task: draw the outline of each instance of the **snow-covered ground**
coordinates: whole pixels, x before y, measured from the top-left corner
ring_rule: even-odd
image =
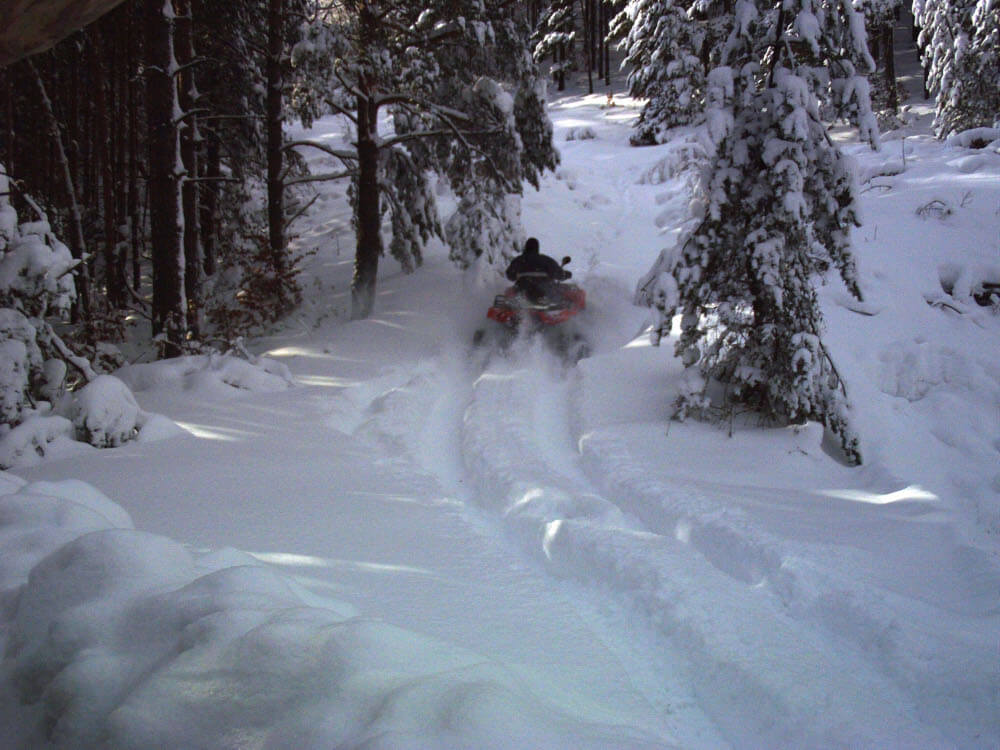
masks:
[[[268,370],[206,357],[137,367],[119,373],[154,419],[144,440],[106,451],[67,445],[60,456],[0,476],[0,747],[231,748],[790,748],[996,748],[1000,740],[1000,311],[978,305],[973,296],[982,281],[1000,282],[1000,153],[932,141],[925,105],[875,153],[846,142],[857,160],[865,225],[854,234],[864,303],[833,282],[822,291],[829,349],[849,388],[866,463],[849,469],[826,451],[820,426],[778,430],[747,420],[723,424],[668,421],[682,372],[669,343],[654,349],[642,334],[648,314],[629,303],[636,282],[685,221],[688,196],[677,144],[636,150],[626,144],[635,103],[575,94],[553,98],[551,112],[563,166],[524,200],[524,223],[548,254],[572,254],[574,276],[588,291],[586,321],[594,356],[569,367],[536,341],[520,341],[504,356],[470,349],[469,342],[502,278],[458,273],[436,246],[419,272],[406,277],[387,259],[372,319],[345,323],[353,245],[343,186],[329,185],[299,232],[301,246],[318,250],[305,267],[306,304],[281,333],[255,344]],[[341,123],[319,122],[314,137],[339,138]]]

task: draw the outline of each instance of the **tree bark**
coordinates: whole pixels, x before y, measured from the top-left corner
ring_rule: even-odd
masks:
[[[146,106],[148,122],[149,159],[148,190],[151,251],[153,260],[153,290],[152,315],[153,335],[166,334],[166,342],[162,351],[163,356],[175,356],[181,352],[181,342],[187,327],[185,309],[184,266],[181,248],[183,230],[180,211],[181,206],[178,168],[179,154],[178,133],[173,114],[178,107],[174,75],[173,36],[172,20],[164,16],[165,0],[145,0],[146,54]]]
[[[177,82],[179,101],[184,120],[180,128],[181,157],[185,174],[181,188],[182,195],[185,298],[187,303],[188,328],[195,338],[200,337],[202,312],[201,295],[203,260],[200,226],[199,187],[192,179],[199,177],[199,154],[200,140],[197,115],[192,114],[197,98],[193,67],[188,67],[180,72]],[[194,50],[192,9],[190,0],[175,0],[177,38],[175,46],[178,66],[192,66],[195,58]]]
[[[60,127],[43,79],[34,64],[28,61],[31,70],[36,82],[49,123],[51,137],[62,172],[62,176],[70,207],[70,216],[72,227],[70,243],[71,254],[76,259],[81,260],[76,276],[77,298],[74,310],[77,317],[89,322],[91,312],[90,287],[82,220],[82,215]]]
[[[605,85],[610,87],[611,83],[610,58],[610,48],[607,39],[610,29],[611,12],[605,3],[601,3],[601,28],[600,35],[601,39],[602,65],[604,76]]]
[[[221,145],[216,134],[210,133],[207,144],[204,175],[207,179],[202,191],[203,197],[201,208],[201,221],[203,261],[205,275],[210,276],[216,272],[216,255],[217,221],[219,190],[219,179],[221,175]]]
[[[888,96],[887,105],[892,112],[897,112],[899,107],[896,85],[896,77],[894,57],[894,39],[893,22],[889,19],[882,28],[882,47],[885,58],[884,63],[884,73]]]
[[[280,277],[284,272],[286,263],[283,195],[284,189],[282,176],[283,162],[282,70],[281,63],[283,44],[284,0],[268,0],[268,49],[266,65],[266,80],[267,182],[267,206],[269,251],[275,274]],[[279,303],[284,304],[283,298]]]
[[[357,244],[354,273],[352,284],[352,303],[351,318],[356,320],[369,317],[373,309],[378,265],[382,252],[380,198],[378,179],[377,111],[368,98],[359,96],[357,109],[358,117],[358,163],[359,175],[357,183]]]
[[[94,83],[95,117],[95,144],[94,157],[99,160],[100,202],[100,214],[103,220],[103,241],[102,245],[103,275],[107,303],[110,307],[119,308],[124,300],[124,291],[117,282],[115,257],[117,240],[112,139],[111,134],[112,126],[111,122],[113,102],[112,83],[109,73],[114,68],[109,65],[107,71],[103,68],[100,50],[95,48],[92,60]]]
[[[139,175],[139,112],[142,93],[138,78],[139,39],[134,24],[134,15],[130,12],[127,30],[128,68],[129,74],[127,84],[128,118],[128,191],[126,211],[128,218],[129,241],[131,258],[131,280],[133,291],[140,292],[142,279],[142,270],[141,266],[143,245],[141,232],[143,221],[141,210]]]

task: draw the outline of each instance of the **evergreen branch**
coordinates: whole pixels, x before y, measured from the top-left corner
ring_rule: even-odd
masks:
[[[333,73],[344,88],[356,98],[368,101],[369,97],[359,89],[345,79],[341,74],[339,61],[333,66]]]
[[[285,220],[285,226],[288,227],[305,213],[319,198],[319,193],[316,193],[304,206],[293,215]]]
[[[285,151],[298,147],[311,147],[319,150],[343,162],[350,161],[358,161],[357,153],[353,151],[343,151],[331,148],[322,144],[313,141],[303,140],[296,140],[288,142],[282,146],[282,150]]]
[[[217,120],[263,120],[266,118],[262,115],[249,114],[239,115],[228,114],[230,115],[212,115],[200,118],[200,122],[204,123]]]
[[[376,107],[396,105],[415,105],[423,108],[427,114],[443,117],[447,116],[458,120],[471,121],[472,117],[464,112],[447,106],[428,101],[410,94],[391,94],[376,99]],[[414,114],[421,114],[417,110]]]
[[[178,66],[172,70],[172,75],[176,77],[187,70],[205,63],[214,61],[210,58],[206,57],[199,57]]]
[[[781,56],[782,42],[784,38],[784,18],[785,10],[784,3],[782,3],[779,12],[777,22],[775,28],[775,39],[770,49],[774,56],[771,62],[768,77],[768,88],[772,88],[774,84],[774,73]]]
[[[195,117],[203,113],[211,112],[211,110],[204,108],[194,108],[183,113],[178,117],[173,120],[173,124],[175,127],[183,123],[191,117]]]
[[[80,356],[73,353],[57,334],[49,323],[43,321],[42,328],[47,342],[51,343],[64,360],[70,363],[78,370],[88,383],[96,379],[98,375],[86,358]]]
[[[817,335],[817,342],[824,358],[825,358],[837,380],[839,388],[846,399],[848,396],[846,384],[835,365],[833,360],[826,348],[821,339]]]
[[[327,173],[306,175],[294,178],[284,181],[285,187],[311,182],[326,181],[330,181],[347,177],[354,177],[358,175],[358,170],[347,170],[337,173]]]
[[[243,183],[241,179],[230,177],[209,177],[205,176],[201,177],[185,178],[184,182],[189,183],[213,183],[217,182],[232,183]]]
[[[433,137],[445,137],[455,135],[455,131],[451,129],[436,129],[438,130],[416,131],[391,137],[381,142],[380,148],[393,147],[411,140]],[[493,130],[460,130],[459,132],[467,136],[484,136],[498,134],[501,130],[495,129]],[[466,142],[464,145],[469,146]]]
[[[357,116],[351,109],[348,109],[329,98],[324,98],[324,102],[338,115],[344,116],[356,126],[358,121]]]

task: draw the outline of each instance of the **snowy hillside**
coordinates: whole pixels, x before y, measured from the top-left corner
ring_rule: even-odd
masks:
[[[352,241],[344,188],[329,184],[298,234],[303,249],[316,249],[305,270],[306,304],[279,334],[256,344],[268,371],[220,360],[185,360],[122,370],[144,410],[165,416],[147,440],[104,451],[68,444],[59,456],[0,476],[0,743],[3,747],[408,748],[996,748],[1000,741],[1000,303],[981,294],[983,282],[1000,283],[1000,152],[930,139],[927,107],[914,107],[909,128],[888,136],[880,153],[845,141],[857,161],[864,223],[854,236],[864,303],[833,282],[822,289],[827,343],[849,390],[866,463],[850,469],[825,450],[822,427],[769,429],[748,416],[723,424],[668,421],[683,371],[669,344],[649,346],[646,311],[630,305],[635,284],[687,218],[686,158],[681,143],[638,149],[627,144],[634,102],[573,94],[550,104],[563,166],[524,198],[524,223],[547,254],[573,256],[574,277],[589,293],[585,323],[594,355],[570,367],[537,341],[520,341],[506,354],[471,349],[470,341],[502,279],[494,270],[457,272],[439,246],[414,276],[385,261],[373,317],[346,324]],[[328,118],[312,134],[336,143],[343,124]]]

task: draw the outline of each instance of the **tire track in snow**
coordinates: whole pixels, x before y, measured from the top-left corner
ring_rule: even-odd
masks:
[[[695,511],[688,533],[647,528],[631,514],[650,497],[625,484],[615,489],[633,493],[634,503],[617,505],[586,477],[578,457],[570,458],[573,435],[571,390],[540,352],[533,350],[507,361],[494,361],[476,381],[463,420],[462,443],[468,476],[478,489],[474,500],[499,517],[521,545],[555,575],[594,588],[639,610],[658,633],[681,674],[663,676],[672,691],[685,690],[676,682],[687,679],[697,702],[727,738],[736,746],[948,746],[936,730],[922,727],[911,701],[895,683],[848,649],[841,655],[828,633],[791,615],[778,587],[763,583],[782,580],[782,558],[758,547],[727,525]],[[628,469],[626,456],[617,466],[605,465],[600,473]],[[649,486],[649,494],[662,494],[668,488]]]
[[[599,747],[659,748],[692,746],[691,742],[678,743],[664,725],[662,707],[648,701],[588,619],[580,616],[563,586],[521,556],[497,526],[496,519],[455,498],[468,499],[460,442],[462,414],[473,390],[474,375],[483,367],[465,352],[446,350],[406,368],[392,368],[371,381],[353,387],[339,397],[334,422],[379,454],[379,471],[406,486],[421,487],[416,496],[430,497],[439,509],[438,532],[427,540],[432,547],[440,544],[440,534],[454,533],[454,542],[430,555],[449,564],[426,567],[441,574],[441,587],[465,591],[460,601],[434,594],[430,599],[436,608],[430,633],[496,659],[539,696],[551,697],[550,705],[594,728],[592,733],[607,732],[610,739]],[[463,630],[465,621],[478,623],[472,634]],[[420,606],[429,599],[417,597],[406,608]],[[536,747],[576,747],[543,742]]]
[[[983,581],[962,581],[962,570],[974,579],[988,574],[988,565],[970,548],[953,561],[946,552],[956,546],[949,528],[918,520],[911,527],[903,516],[886,523],[882,536],[888,546],[880,553],[877,539],[871,542],[876,551],[853,549],[848,545],[809,544],[781,539],[758,527],[737,508],[741,499],[733,495],[730,507],[721,507],[727,490],[718,488],[713,499],[702,498],[704,488],[692,481],[663,482],[651,477],[622,441],[604,437],[590,439],[582,452],[589,476],[626,511],[633,510],[652,531],[683,540],[720,571],[760,591],[768,591],[775,605],[800,629],[811,629],[828,642],[840,641],[842,671],[867,670],[893,689],[880,695],[894,694],[901,704],[912,706],[914,727],[922,721],[952,731],[947,741],[942,738],[936,746],[987,747],[995,734],[1000,684],[987,638],[979,631],[984,621],[970,609],[966,632],[941,631],[942,602],[925,602],[885,587],[869,574],[881,567],[906,568],[918,581],[934,574],[934,567],[958,568],[952,579],[963,583],[974,598]],[[940,537],[940,558],[897,561],[887,555],[898,537],[916,533]],[[767,503],[780,504],[781,490],[760,490]],[[956,617],[956,610],[949,609],[947,622]]]

